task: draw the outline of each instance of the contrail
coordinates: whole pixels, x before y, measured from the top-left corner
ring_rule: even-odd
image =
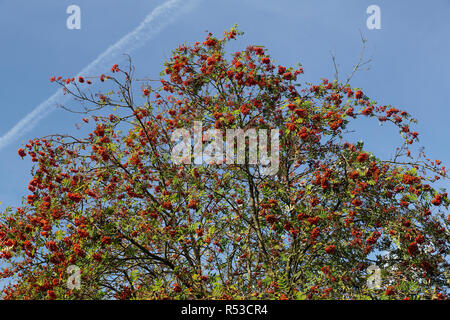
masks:
[[[117,42],[109,47],[87,66],[80,71],[76,76],[77,77],[81,75],[86,76],[97,72],[100,73],[104,71],[105,67],[117,62],[125,51],[129,53],[144,45],[145,43],[160,32],[164,28],[175,20],[182,14],[190,10],[202,0],[169,0],[157,7],[149,14],[145,18],[135,29],[123,37]],[[18,138],[34,128],[36,124],[44,118],[50,113],[55,110],[55,103],[65,97],[61,88],[39,105],[12,128],[7,133],[0,137],[0,151],[14,140]]]

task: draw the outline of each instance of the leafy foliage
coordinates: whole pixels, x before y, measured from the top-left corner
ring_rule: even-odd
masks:
[[[422,152],[415,159],[409,149],[418,139],[418,133],[411,129],[415,121],[408,113],[389,106],[380,106],[366,97],[360,89],[325,79],[319,84],[302,88],[296,82],[303,72],[302,67],[290,68],[274,65],[263,46],[249,46],[227,58],[225,45],[241,33],[233,28],[220,39],[209,34],[204,42],[179,46],[166,63],[160,79],[136,79],[131,63],[126,71],[114,64],[110,73],[96,78],[51,78],[84,105],[85,125],[94,124],[94,130],[85,138],[57,135],[31,140],[19,153],[20,157],[30,156],[34,164],[26,203],[15,210],[9,208],[0,216],[0,261],[9,265],[0,275],[12,283],[2,291],[4,299],[160,299],[164,298],[235,299],[402,299],[446,298],[449,288],[449,225],[447,193],[433,189],[434,180],[447,175],[440,162],[428,160]],[[280,168],[275,176],[263,176],[257,164],[174,164],[169,156],[174,144],[170,137],[177,128],[192,128],[194,121],[201,121],[205,130],[238,128],[277,129],[280,133]],[[345,129],[358,117],[389,123],[397,128],[404,141],[391,160],[383,160],[364,148],[363,142],[346,142]],[[369,274],[366,268],[374,263],[382,269],[382,289],[369,289],[366,284]],[[66,284],[70,264],[81,268],[81,288],[69,290]],[[103,82],[109,93],[92,94],[88,89],[93,80]]]

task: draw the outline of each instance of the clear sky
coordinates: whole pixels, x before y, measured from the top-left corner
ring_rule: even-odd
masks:
[[[420,139],[429,154],[447,164],[450,159],[449,125],[450,115],[449,102],[450,80],[450,1],[367,0],[271,0],[203,0],[189,12],[179,17],[143,46],[131,54],[139,76],[157,77],[164,61],[174,47],[183,42],[190,43],[203,40],[207,30],[220,35],[235,24],[245,33],[244,37],[232,45],[231,52],[250,44],[265,45],[277,63],[289,66],[301,61],[305,69],[304,81],[318,82],[322,76],[333,80],[334,72],[330,51],[336,52],[341,77],[347,75],[358,58],[361,49],[360,30],[368,41],[366,54],[373,59],[370,70],[357,73],[352,80],[352,86],[362,88],[365,93],[380,104],[389,104],[408,111],[419,120]],[[12,0],[0,0],[0,137],[9,131],[14,125],[55,92],[58,87],[48,81],[51,75],[74,76],[111,45],[136,27],[156,7],[165,2],[160,0],[131,0],[123,1],[101,0],[42,0],[38,1]],[[21,160],[17,154],[17,149],[30,138],[55,133],[77,133],[74,123],[81,121],[78,116],[57,109],[34,128],[0,151],[0,211],[9,205],[18,206],[27,189],[32,164],[29,159]],[[392,153],[394,144],[401,141],[388,126],[380,127],[374,122],[356,124],[357,133],[353,134],[355,140],[362,139],[367,141],[366,147],[377,155],[387,157]],[[73,3],[81,8],[81,30],[69,30],[66,26],[66,8]],[[369,30],[366,25],[367,7],[374,4],[381,8],[381,30]],[[448,181],[441,184],[450,187]]]

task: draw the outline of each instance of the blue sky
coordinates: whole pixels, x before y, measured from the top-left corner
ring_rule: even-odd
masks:
[[[370,70],[357,73],[351,81],[352,86],[359,87],[370,97],[382,104],[389,104],[408,111],[419,120],[418,128],[422,145],[426,146],[427,153],[447,163],[450,158],[449,126],[450,112],[448,98],[450,86],[450,18],[450,1],[436,0],[432,2],[399,0],[393,1],[337,0],[263,0],[203,0],[191,11],[183,15],[139,49],[131,53],[138,75],[156,77],[172,49],[182,42],[192,43],[204,39],[207,30],[220,35],[235,24],[245,33],[244,37],[233,43],[230,53],[251,44],[265,45],[277,63],[287,65],[303,64],[305,70],[304,81],[318,82],[322,76],[333,80],[334,72],[330,51],[336,52],[341,78],[348,74],[359,56],[361,45],[359,29],[368,40],[366,54],[373,59]],[[2,115],[0,119],[0,137],[38,105],[54,93],[58,87],[48,81],[51,75],[71,76],[76,74],[113,43],[132,30],[156,7],[165,1],[147,0],[107,1],[103,0],[43,0],[37,1],[13,0],[0,0],[0,100]],[[73,123],[80,122],[80,117],[57,109],[32,129],[0,151],[0,211],[9,205],[18,206],[27,189],[32,164],[29,159],[21,160],[16,151],[28,139],[53,133],[78,133]],[[389,157],[394,147],[400,140],[388,126],[380,127],[375,123],[356,123],[357,132],[351,137],[366,140],[366,148],[383,157]],[[66,9],[71,3],[81,7],[81,30],[69,30],[66,26]],[[381,8],[381,30],[369,30],[366,26],[366,8],[374,3]],[[448,181],[441,184],[450,187]]]

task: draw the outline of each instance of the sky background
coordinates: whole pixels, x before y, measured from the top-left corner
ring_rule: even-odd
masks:
[[[349,74],[359,57],[361,46],[360,30],[367,40],[366,57],[372,59],[370,70],[357,73],[352,79],[351,86],[361,88],[372,99],[383,105],[390,105],[406,110],[419,120],[420,143],[434,159],[442,159],[445,165],[450,158],[449,126],[450,56],[450,0],[417,1],[397,0],[393,1],[337,0],[263,0],[204,0],[188,12],[166,27],[156,36],[132,54],[137,76],[157,77],[164,61],[175,47],[184,42],[189,43],[204,40],[207,30],[219,35],[236,23],[245,34],[229,48],[231,53],[252,44],[265,46],[276,63],[289,66],[301,62],[305,71],[302,81],[319,82],[322,77],[334,79],[334,71],[330,51],[335,52],[341,78]],[[54,93],[58,87],[48,81],[51,75],[74,76],[107,48],[133,29],[156,7],[165,1],[147,0],[108,1],[104,0],[42,0],[38,1],[0,0],[0,137],[38,105]],[[21,160],[16,151],[29,139],[54,133],[78,134],[75,123],[81,123],[81,117],[58,109],[40,122],[37,126],[2,149],[0,155],[0,211],[7,207],[20,205],[22,197],[28,194],[27,188],[32,164],[29,157]],[[356,123],[352,139],[366,141],[366,148],[381,157],[388,158],[401,140],[395,131],[387,125],[381,127],[374,121]],[[73,3],[81,8],[81,30],[69,30],[66,26],[66,8]],[[367,7],[374,4],[381,8],[381,30],[370,30],[366,27]],[[103,71],[108,72],[111,66],[106,65]],[[447,181],[440,184],[445,187],[450,187]],[[68,100],[65,105],[75,105]]]

